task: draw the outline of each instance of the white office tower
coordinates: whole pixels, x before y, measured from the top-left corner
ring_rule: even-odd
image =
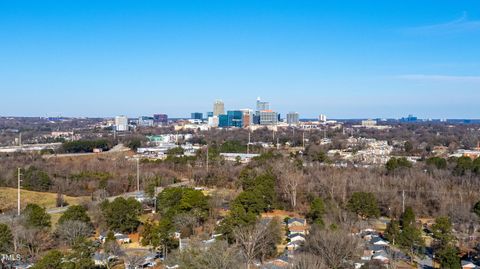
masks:
[[[286,117],[287,121],[287,124],[292,125],[298,125],[299,121],[299,114],[296,112],[292,112],[288,113]]]
[[[219,123],[219,118],[216,116],[212,116],[214,117],[208,117],[208,125],[209,127],[214,128],[218,127]]]
[[[128,131],[128,117],[121,115],[123,116],[116,116],[115,119],[115,130],[118,131]]]
[[[213,111],[213,116],[217,116],[225,114],[224,102],[220,100],[218,100],[214,102]]]
[[[326,122],[327,120],[327,119],[326,115],[321,114],[319,117],[319,121],[322,122]]]
[[[262,102],[260,99],[260,97],[257,98],[256,106],[256,110],[257,112],[261,111],[268,110],[270,109],[269,102]]]

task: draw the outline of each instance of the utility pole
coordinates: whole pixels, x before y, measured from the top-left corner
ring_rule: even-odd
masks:
[[[139,165],[140,158],[138,158],[136,159],[137,163],[137,193],[141,192],[140,191],[140,185],[139,187],[140,181],[140,177],[139,172],[140,174]]]
[[[405,190],[402,190],[402,211],[404,214],[405,210]]]
[[[303,132],[302,143],[303,143],[303,147],[305,150],[305,132]]]
[[[249,153],[249,148],[251,141],[251,134],[249,130],[248,137],[247,152],[248,155]]]
[[[17,197],[17,213],[19,217],[21,213],[21,194],[20,190],[21,186],[21,168],[18,168],[18,172],[17,170],[18,176],[18,180]]]
[[[209,151],[208,144],[207,142],[206,155],[206,168],[208,174],[209,171]]]
[[[277,135],[277,150],[279,150],[280,149],[279,138]]]

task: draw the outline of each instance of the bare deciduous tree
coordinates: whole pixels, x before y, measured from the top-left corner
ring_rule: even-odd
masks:
[[[143,265],[144,261],[144,258],[141,256],[135,254],[131,254],[125,256],[126,269],[130,269],[139,268]]]
[[[296,256],[295,255],[294,262],[292,268],[293,269],[327,269],[329,268],[325,263],[321,257],[311,254],[307,253],[303,253]]]
[[[80,238],[88,237],[91,234],[92,230],[90,226],[83,222],[79,221],[76,221],[68,220],[63,223],[59,225],[56,232],[60,239],[65,242],[70,246],[71,246]]]
[[[175,226],[178,230],[182,232],[183,235],[184,236],[190,236],[195,226],[198,225],[198,218],[194,215],[190,213],[183,213],[175,216],[173,220]],[[184,233],[185,233],[188,232],[188,234],[183,234]]]
[[[225,241],[217,241],[209,245],[197,240],[191,242],[188,248],[181,251],[179,250],[175,251],[169,257],[167,263],[173,265],[178,265],[182,268],[208,269],[212,268],[221,269],[242,269],[243,260],[236,246],[231,246]]]
[[[50,234],[46,230],[42,229],[35,228],[27,229],[22,227],[18,230],[18,234],[19,246],[24,249],[25,249],[28,254],[32,257],[36,257],[40,252],[48,249],[53,246],[53,240]]]
[[[337,230],[333,231],[329,230],[325,230],[313,229],[305,242],[304,251],[311,254],[322,257],[329,268],[348,268],[347,262],[355,258],[360,252],[358,239],[357,239],[347,231],[341,230]]]
[[[246,268],[249,269],[254,260],[259,257],[264,250],[267,244],[269,243],[266,237],[268,234],[268,224],[262,222],[258,222],[257,224],[252,226],[240,227],[234,230],[234,235],[238,246],[245,259]]]
[[[104,253],[105,251],[104,260],[105,267],[107,267],[107,269],[113,268],[114,265],[117,258],[122,256],[125,254],[123,250],[116,240],[112,240],[114,241],[109,241],[104,244]]]

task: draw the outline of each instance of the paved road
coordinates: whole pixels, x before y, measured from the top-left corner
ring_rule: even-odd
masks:
[[[93,156],[98,156],[111,154],[113,153],[126,152],[130,151],[130,149],[122,144],[118,144],[111,149],[110,150],[98,153],[91,153],[93,152],[85,153],[74,153],[56,154],[52,154],[42,155],[42,158],[48,159],[53,158],[72,157]]]

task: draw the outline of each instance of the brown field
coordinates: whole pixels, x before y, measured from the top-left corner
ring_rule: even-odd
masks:
[[[38,192],[33,191],[21,190],[21,204],[23,208],[27,203],[34,203],[46,208],[52,208],[56,207],[56,199],[57,195],[56,193]],[[8,210],[16,209],[17,205],[17,189],[13,188],[0,187],[0,212],[10,211]],[[90,199],[89,197],[76,197],[64,196],[65,201],[70,205],[79,204]]]

